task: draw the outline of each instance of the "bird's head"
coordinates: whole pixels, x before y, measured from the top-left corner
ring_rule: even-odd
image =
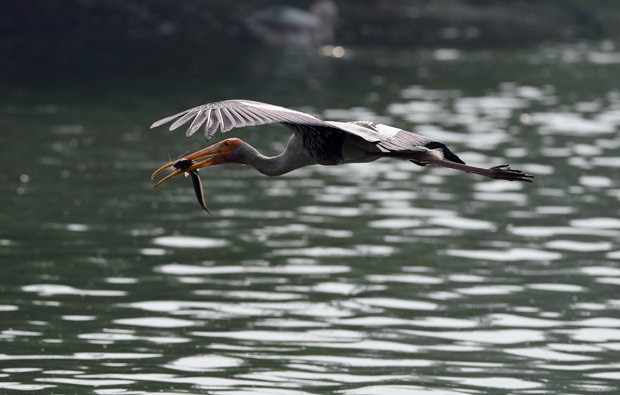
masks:
[[[224,163],[237,163],[236,150],[244,144],[243,140],[236,138],[229,138],[179,159],[168,163],[162,166],[151,175],[151,180],[164,170],[171,167],[174,171],[159,181],[155,186],[156,187],[168,180],[180,174],[187,173],[198,169],[204,167],[216,165]]]

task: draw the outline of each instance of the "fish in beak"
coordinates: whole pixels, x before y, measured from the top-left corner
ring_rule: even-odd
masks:
[[[168,168],[173,168],[173,172],[166,176],[156,183],[155,188],[163,183],[180,174],[187,173],[204,167],[216,165],[228,162],[227,157],[233,151],[243,142],[239,139],[231,138],[195,152],[178,160],[172,161],[162,166],[153,172],[151,176],[151,181],[161,172]]]
[[[207,208],[201,180],[198,174],[198,169],[209,166],[225,163],[227,155],[237,147],[235,139],[228,139],[174,161],[172,161],[158,168],[151,176],[152,181],[159,173],[171,167],[173,171],[155,184],[155,188],[178,175],[182,174],[191,176],[196,196],[199,203],[206,212],[212,215],[209,209]]]
[[[209,215],[213,216],[213,213],[207,208],[204,192],[202,185],[202,182],[198,174],[197,170],[193,170],[186,173],[191,176],[196,197],[200,205]]]

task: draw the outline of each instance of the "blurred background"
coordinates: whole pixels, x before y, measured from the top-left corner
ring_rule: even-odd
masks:
[[[167,81],[181,90],[199,85],[205,90],[225,72],[234,75],[239,84],[272,84],[275,78],[297,73],[300,82],[279,85],[282,90],[309,89],[308,84],[333,83],[328,75],[320,75],[320,66],[296,57],[274,59],[273,49],[288,52],[311,52],[317,48],[324,56],[330,52],[323,45],[370,50],[409,50],[441,47],[465,49],[535,47],[552,43],[617,38],[620,27],[620,7],[615,1],[593,0],[589,1],[549,0],[543,1],[443,0],[415,0],[316,2],[320,6],[314,11],[312,1],[287,2],[270,0],[255,0],[233,4],[224,0],[189,0],[178,4],[165,1],[108,1],[67,0],[56,2],[34,1],[23,2],[4,1],[0,18],[2,62],[3,94],[15,98],[27,97],[30,91],[55,81],[63,87],[62,92],[78,89],[85,93],[101,95],[110,92],[169,92],[162,82]],[[359,53],[353,58],[364,66],[387,67],[389,55]],[[425,64],[410,62],[412,74]],[[304,37],[317,32],[324,36],[304,41]]]
[[[620,179],[620,49],[620,3],[609,0],[425,0],[243,1],[206,0],[166,1],[0,1],[0,189],[0,392],[128,394],[442,394],[618,394],[620,250]],[[205,146],[202,136],[149,128],[153,121],[203,103],[234,98],[257,100],[303,110],[331,120],[373,120],[416,132],[444,142],[469,164],[487,167],[505,163],[536,175],[535,184],[490,180],[453,171],[386,160],[347,166],[306,168],[270,179],[249,168],[233,165],[213,167],[201,172],[208,205],[216,215],[210,218],[198,206],[189,180],[176,179],[155,190],[148,176],[164,162]],[[283,150],[290,132],[274,125],[231,131],[269,155]]]

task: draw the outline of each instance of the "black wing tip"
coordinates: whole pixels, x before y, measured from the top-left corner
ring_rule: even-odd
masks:
[[[433,141],[426,144],[425,145],[426,148],[433,149],[438,149],[438,148],[442,150],[445,159],[456,163],[464,164],[466,163],[455,154],[444,144],[436,141]]]

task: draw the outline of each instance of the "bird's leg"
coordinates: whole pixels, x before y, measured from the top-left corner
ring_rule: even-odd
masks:
[[[484,168],[458,163],[435,157],[431,157],[422,161],[424,162],[458,170],[470,173],[478,174],[484,176],[495,179],[500,179],[512,181],[518,181],[531,182],[534,177],[533,175],[526,173],[520,170],[510,168],[508,164],[499,165],[489,168]]]
[[[411,153],[405,152],[390,152],[378,154],[381,156],[394,157],[412,160],[427,164],[432,164],[453,169],[476,174],[495,179],[500,179],[512,181],[517,181],[532,182],[534,176],[519,170],[510,168],[507,164],[500,165],[489,168],[483,168],[455,162],[440,158],[431,154],[416,152]]]

